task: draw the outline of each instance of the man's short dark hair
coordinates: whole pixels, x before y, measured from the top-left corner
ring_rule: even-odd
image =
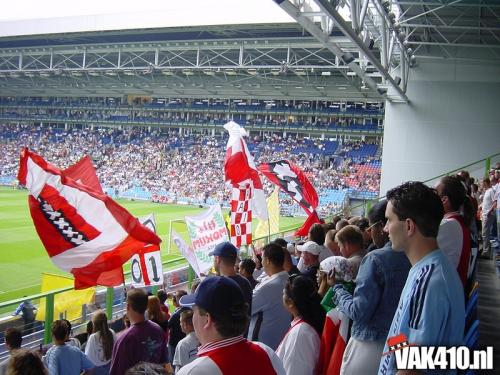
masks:
[[[334,229],[332,229],[327,232],[325,237],[330,241],[334,242],[335,240],[336,235],[338,231]]]
[[[343,228],[348,225],[349,225],[349,221],[346,219],[343,219],[339,220],[336,224],[336,229],[339,230]]]
[[[334,230],[336,226],[336,223],[330,222],[322,224],[325,235],[325,240],[326,238],[326,233],[331,230]]]
[[[140,314],[144,314],[147,308],[148,302],[148,295],[141,289],[132,289],[127,293],[127,297],[126,302],[130,306],[132,310]]]
[[[227,265],[235,265],[237,259],[237,255],[233,256],[219,256],[221,262]]]
[[[245,258],[247,259],[243,259],[240,264],[240,269],[241,269],[245,270],[248,274],[252,275],[256,267],[256,265],[254,261],[250,258]]]
[[[273,242],[286,249],[287,245],[288,244],[286,240],[282,238],[276,238]]]
[[[5,343],[8,344],[11,349],[17,349],[21,347],[22,341],[22,333],[19,329],[12,327],[11,328],[7,328],[5,332]]]
[[[385,213],[387,205],[387,200],[385,199],[378,202],[374,205],[373,205],[368,214],[368,217],[370,224],[380,223],[384,227],[388,219],[385,217]]]
[[[174,301],[178,301],[181,297],[188,294],[186,290],[181,289],[176,291],[172,298],[173,298]]]
[[[65,320],[57,320],[52,323],[51,327],[51,331],[52,335],[56,340],[61,341],[65,340],[66,337],[69,333],[69,328]]]
[[[162,289],[161,289],[157,291],[157,296],[161,303],[164,304],[166,301],[168,297],[168,295],[166,291]]]
[[[219,334],[225,338],[237,337],[238,336],[243,335],[247,328],[249,319],[248,312],[248,303],[243,303],[234,305],[222,312],[209,313],[214,322],[215,328]],[[204,315],[208,313],[201,308],[198,308],[200,315]]]
[[[399,186],[390,190],[387,194],[387,199],[391,202],[394,212],[400,220],[411,219],[416,225],[424,237],[437,237],[438,232],[441,221],[444,215],[444,209],[441,200],[436,191],[420,182],[407,182]]]
[[[71,334],[72,330],[72,326],[71,322],[67,319],[60,319],[63,320],[65,322],[68,328],[68,334]]]
[[[193,310],[191,309],[184,309],[186,310],[182,310],[180,314],[180,318],[186,323],[192,326],[193,324]]]
[[[337,243],[356,245],[363,249],[363,236],[361,230],[357,226],[353,225],[349,225],[336,232],[335,239]]]
[[[309,234],[308,236],[311,241],[313,241],[319,245],[323,245],[325,241],[325,233],[324,229],[322,225],[318,223],[314,224],[313,224],[309,230]]]
[[[459,176],[446,176],[441,179],[440,183],[442,186],[442,190],[441,194],[448,197],[452,210],[458,211],[464,202],[467,197],[467,193],[465,188]]]
[[[364,217],[360,217],[355,225],[362,231],[364,231],[369,227],[369,223],[368,219]]]
[[[270,244],[265,245],[263,249],[263,254],[274,266],[279,267],[283,267],[284,259],[284,249],[280,246],[274,243],[268,243]]]

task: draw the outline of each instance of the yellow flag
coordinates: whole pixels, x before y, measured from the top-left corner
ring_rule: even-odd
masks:
[[[72,290],[56,294],[54,300],[54,319],[59,319],[61,312],[64,317],[70,321],[79,319],[82,315],[82,305],[93,303],[95,295],[96,288],[87,288],[89,289],[77,290]],[[43,273],[42,276],[41,292],[43,293],[67,287],[71,287],[74,283],[73,279],[65,276]],[[45,320],[45,298],[41,298],[36,316],[36,320],[42,321]]]
[[[269,235],[273,235],[279,233],[280,217],[280,209],[278,196],[279,194],[279,189],[275,188],[274,192],[266,199],[269,217],[269,220],[259,220],[257,227],[255,231],[255,238],[263,237],[267,237]]]

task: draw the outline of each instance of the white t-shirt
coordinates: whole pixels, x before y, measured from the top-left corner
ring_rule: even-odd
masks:
[[[486,218],[488,213],[491,209],[494,203],[494,200],[495,192],[492,188],[488,188],[490,189],[487,189],[484,195],[482,205],[482,218]]]
[[[445,218],[441,222],[437,238],[438,246],[444,253],[455,269],[457,268],[460,261],[463,243],[463,236],[462,229],[460,223],[456,220],[447,218],[445,214]],[[453,212],[454,215],[457,212]]]
[[[264,275],[264,269],[262,268],[258,269],[256,267],[253,273],[253,278],[257,280],[258,279],[260,278],[263,273]]]
[[[90,360],[97,366],[101,366],[106,364],[111,361],[111,357],[107,360],[105,359],[103,346],[100,338],[100,334],[101,333],[97,332],[90,335],[88,339],[87,343],[85,347],[85,353]],[[114,331],[110,329],[112,333],[113,337],[113,343],[116,342],[116,335]]]
[[[197,356],[198,348],[200,344],[198,340],[194,331],[189,333],[186,337],[179,341],[176,347],[173,361],[173,365],[177,373],[181,367],[186,365],[198,357]]]
[[[291,328],[285,336],[279,346],[276,352],[278,356],[282,361],[287,375],[314,375],[319,357],[320,341],[320,337],[314,328],[307,323],[301,320],[295,319],[291,324]]]

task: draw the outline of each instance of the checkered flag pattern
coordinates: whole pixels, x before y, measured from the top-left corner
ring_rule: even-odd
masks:
[[[238,187],[233,187],[231,206],[231,221],[230,230],[231,242],[237,247],[251,244],[252,240],[252,212],[251,208],[252,190],[250,184]]]
[[[404,347],[409,346],[409,345],[408,341],[404,341],[399,343],[398,343],[389,347],[390,352],[398,350]]]
[[[60,234],[65,240],[77,246],[89,241],[85,234],[78,231],[74,227],[64,215],[61,210],[56,210],[46,201],[40,198],[39,197],[40,207],[42,212],[46,218],[54,227]]]

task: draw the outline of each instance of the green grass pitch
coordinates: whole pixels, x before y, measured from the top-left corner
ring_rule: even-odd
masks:
[[[9,187],[0,187],[0,303],[27,295],[35,294],[40,292],[41,275],[43,272],[67,275],[52,264],[36,232],[29,212],[27,200],[27,190],[15,190]],[[185,215],[191,215],[203,211],[203,209],[187,206],[156,204],[150,202],[119,200],[117,201],[136,217],[142,217],[154,212],[156,220],[158,233],[162,240],[161,248],[163,261],[181,256],[173,245],[170,256],[166,253],[169,240],[169,221],[174,220],[183,220]],[[282,230],[298,224],[304,219],[283,217],[280,224]],[[173,228],[181,235],[187,239],[185,224],[174,224]]]

